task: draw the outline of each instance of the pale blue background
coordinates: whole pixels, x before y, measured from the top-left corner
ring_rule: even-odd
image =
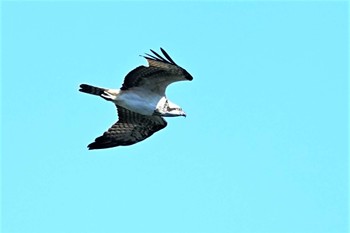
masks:
[[[68,233],[89,232],[98,233],[172,232],[303,233],[344,233],[348,231],[348,41],[348,2],[236,2],[144,2],[2,2],[2,233]],[[82,83],[118,88],[129,70],[147,62],[139,56],[151,48],[158,51],[160,46],[166,49],[176,62],[188,70],[194,77],[194,81],[174,84],[167,92],[170,99],[184,108],[189,117],[168,119],[168,127],[147,140],[133,146],[88,152],[86,146],[117,120],[114,106],[100,98],[79,93],[78,85]]]

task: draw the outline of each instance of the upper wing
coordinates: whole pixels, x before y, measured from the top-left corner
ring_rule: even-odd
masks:
[[[154,133],[166,127],[167,123],[162,117],[158,116],[147,116],[136,113],[119,106],[117,106],[119,120],[101,136],[95,139],[95,142],[88,145],[88,149],[100,149],[114,147],[124,145],[131,145],[143,140],[149,137]]]
[[[149,65],[148,67],[144,66],[140,66],[129,72],[126,76],[123,84],[121,89],[126,90],[134,87],[138,87],[150,90],[159,94],[160,95],[165,95],[165,90],[168,85],[174,82],[179,81],[188,80],[192,80],[193,78],[186,70],[176,64],[166,52],[160,47],[162,54],[163,52],[164,57],[152,50],[153,55],[147,54],[143,57],[147,59]]]

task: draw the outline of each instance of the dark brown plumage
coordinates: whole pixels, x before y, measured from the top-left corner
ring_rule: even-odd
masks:
[[[132,112],[122,107],[117,106],[119,120],[101,136],[95,139],[95,142],[88,145],[88,149],[101,149],[119,146],[131,145],[141,141],[149,137],[156,132],[166,127],[167,123],[162,117],[158,116],[147,116]]]

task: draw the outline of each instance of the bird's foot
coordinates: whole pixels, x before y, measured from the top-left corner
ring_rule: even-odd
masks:
[[[101,95],[101,97],[107,100],[115,100],[116,98],[117,97],[113,94],[108,92],[108,90],[104,91]]]

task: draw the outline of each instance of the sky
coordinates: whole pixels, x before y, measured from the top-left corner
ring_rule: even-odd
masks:
[[[3,1],[1,19],[1,133],[2,233],[232,233],[344,233],[349,231],[348,89],[349,41],[349,7],[347,1],[225,1],[221,2],[201,1],[142,2],[112,1]],[[167,96],[186,111],[187,117],[167,118],[168,126],[148,139],[132,146],[90,151],[86,146],[117,121],[115,106],[99,97],[79,93],[78,86],[82,83],[119,89],[127,72],[140,65],[146,65],[146,60],[139,56],[152,49],[158,52],[160,47],[164,48],[177,64],[185,68],[195,79],[191,82],[179,82],[168,87]]]

